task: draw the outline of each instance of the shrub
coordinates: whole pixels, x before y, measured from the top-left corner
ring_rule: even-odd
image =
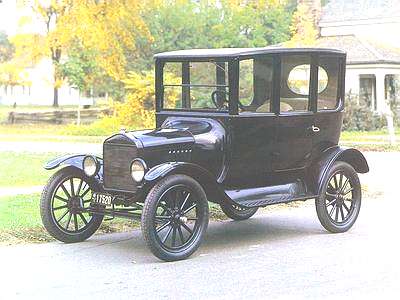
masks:
[[[124,81],[128,92],[127,95],[126,102],[117,106],[116,109],[116,115],[118,120],[126,127],[141,128],[153,128],[155,124],[154,121],[155,89],[154,80],[155,82],[154,72],[148,72],[141,74],[133,72],[129,72],[127,77]],[[168,89],[164,91],[164,97],[169,106],[175,103],[180,95],[178,89]],[[173,84],[179,84],[181,80],[169,73],[164,73],[164,81]]]
[[[120,130],[122,126],[117,119],[113,116],[105,116],[100,119],[89,125],[81,125],[79,126],[75,124],[68,125],[61,133],[66,135],[87,136],[106,136],[116,132]]]
[[[386,126],[386,120],[384,116],[374,113],[357,95],[351,94],[347,94],[345,101],[345,110],[343,122],[343,130],[354,131],[371,131],[381,129]]]

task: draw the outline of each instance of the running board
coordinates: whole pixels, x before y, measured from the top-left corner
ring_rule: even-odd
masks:
[[[286,203],[294,201],[305,200],[315,198],[318,196],[306,192],[306,189],[304,183],[300,181],[296,181],[296,182],[283,185],[272,186],[237,190],[225,190],[226,195],[235,203],[240,206],[249,208],[252,207],[259,207],[282,203]]]

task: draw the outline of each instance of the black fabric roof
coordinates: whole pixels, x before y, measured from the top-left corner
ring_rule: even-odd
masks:
[[[312,52],[338,54],[343,55],[346,53],[338,49],[318,48],[286,48],[271,46],[272,47],[258,48],[231,48],[209,49],[198,49],[182,50],[159,53],[154,56],[155,58],[160,59],[190,59],[213,58],[222,58],[249,57],[257,55],[267,54],[298,53],[307,53]]]

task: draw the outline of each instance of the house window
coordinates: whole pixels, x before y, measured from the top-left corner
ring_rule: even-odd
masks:
[[[387,74],[389,75],[385,75],[385,99],[389,101],[397,107],[400,103],[400,75],[396,74]]]
[[[376,110],[377,106],[376,89],[376,78],[374,74],[364,74],[360,75],[360,82],[359,80],[360,85],[359,92],[360,102],[365,104],[373,110]]]

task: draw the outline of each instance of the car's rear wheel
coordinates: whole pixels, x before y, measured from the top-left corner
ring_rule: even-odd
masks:
[[[241,220],[245,220],[251,217],[256,213],[258,209],[257,207],[251,208],[247,208],[236,205],[235,204],[221,203],[220,206],[225,215],[234,220],[240,221]]]
[[[327,230],[334,233],[344,232],[350,229],[357,219],[361,205],[361,187],[357,172],[356,172],[352,166],[345,162],[339,161],[334,163],[328,173],[323,185],[322,193],[316,200],[316,208],[318,217],[323,227]]]
[[[208,204],[205,192],[199,183],[189,176],[183,175],[171,175],[157,183],[150,191],[145,200],[142,215],[141,226],[144,238],[152,253],[157,257],[165,261],[172,261],[184,259],[188,257],[195,252],[201,243],[203,235],[208,225]]]
[[[42,221],[44,226],[51,236],[60,241],[67,243],[81,242],[93,235],[102,223],[103,216],[90,214],[84,209],[89,207],[92,195],[92,193],[98,189],[96,182],[92,179],[87,177],[81,170],[73,167],[66,167],[55,173],[49,180],[42,193],[40,205],[40,210]]]

